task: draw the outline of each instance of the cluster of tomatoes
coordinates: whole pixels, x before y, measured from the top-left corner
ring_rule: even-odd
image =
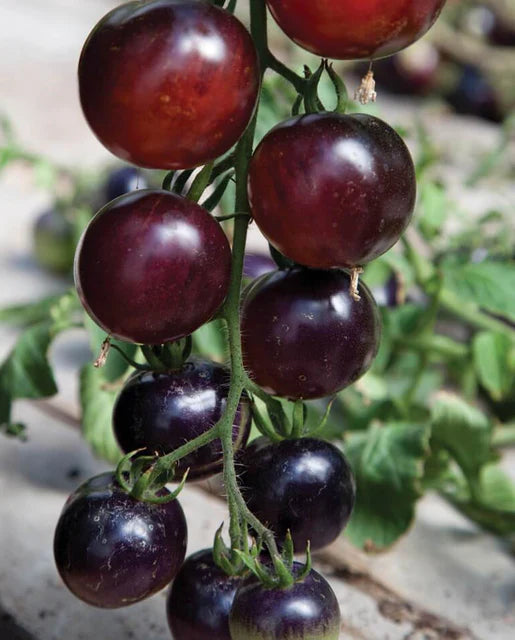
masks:
[[[369,368],[378,348],[380,325],[376,304],[367,287],[356,282],[360,267],[392,247],[410,221],[415,199],[415,172],[409,152],[397,132],[376,117],[323,112],[293,117],[270,131],[255,150],[248,169],[248,192],[251,215],[274,248],[292,262],[290,267],[265,274],[254,280],[243,294],[241,306],[242,360],[251,379],[267,393],[292,400],[305,400],[332,395],[353,382]],[[180,170],[206,165],[231,149],[244,133],[253,116],[260,92],[261,70],[254,42],[243,25],[217,3],[189,0],[132,1],[113,10],[99,22],[85,43],[79,65],[80,96],[85,116],[100,141],[117,156],[141,167]],[[76,596],[98,607],[121,607],[148,597],[174,581],[167,600],[169,624],[175,640],[337,639],[341,620],[336,596],[323,577],[297,563],[289,564],[294,583],[285,588],[271,588],[249,574],[228,575],[216,562],[211,548],[185,558],[187,528],[182,509],[166,488],[160,488],[151,501],[136,499],[112,472],[88,480],[67,500],[57,526],[54,549],[57,566],[65,583]],[[76,251],[75,272],[76,286],[86,311],[110,336],[142,345],[166,345],[184,338],[214,317],[228,294],[231,277],[231,248],[218,220],[194,200],[166,190],[143,189],[124,194],[103,207],[87,227]],[[242,395],[231,432],[238,457],[239,486],[250,511],[275,533],[279,546],[289,546],[289,531],[295,552],[324,547],[340,534],[351,514],[356,492],[350,466],[337,447],[313,437],[257,439],[246,448],[251,422],[250,398]],[[134,372],[121,391],[113,413],[114,432],[123,451],[167,454],[211,428],[225,412],[231,372],[225,367],[202,358],[189,358],[183,363]],[[435,20],[445,0],[348,1],[268,0],[269,8],[282,29],[300,45],[325,57],[366,58],[390,54],[419,38]],[[202,478],[222,470],[223,456],[219,440],[213,440],[180,460],[174,473],[189,471],[189,478]]]

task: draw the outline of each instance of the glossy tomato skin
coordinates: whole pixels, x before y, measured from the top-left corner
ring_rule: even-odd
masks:
[[[260,229],[275,248],[296,263],[315,268],[350,267],[366,264],[392,247],[410,222],[416,198],[416,182],[414,165],[409,151],[401,138],[388,124],[373,116],[363,114],[343,115],[332,113],[322,113],[291,118],[279,124],[266,135],[257,148],[252,158],[249,171],[248,192],[253,216]]]
[[[309,437],[272,443],[262,437],[253,441],[242,454],[239,481],[243,495],[250,510],[275,533],[280,542],[290,530],[296,553],[305,551],[309,540],[312,550],[318,550],[328,545],[338,537],[349,520],[355,501],[355,484],[351,468],[344,455],[331,443]]]
[[[184,169],[207,163],[227,151],[240,137],[251,119],[256,103],[260,81],[258,60],[253,42],[245,27],[231,14],[210,4],[193,0],[151,0],[125,3],[108,13],[95,27],[86,41],[79,62],[79,85],[81,104],[88,123],[99,140],[115,155],[138,166],[163,169]]]
[[[316,570],[312,570],[306,578],[287,589],[267,589],[255,578],[248,579],[241,585],[236,594],[229,618],[229,623],[232,640],[338,640],[340,627],[340,612],[337,599],[329,583]],[[303,566],[295,562],[294,567],[295,573],[299,574]]]
[[[422,37],[430,28],[438,17],[446,0],[358,0],[267,0],[270,11],[281,28],[289,37],[302,47],[320,56],[338,59],[372,59],[384,57],[400,51]]]
[[[75,260],[75,281],[80,298],[87,312],[107,333],[129,342],[155,344],[171,341],[189,334],[206,322],[213,316],[225,298],[229,286],[231,256],[228,240],[219,225],[209,213],[197,204],[167,191],[153,190],[140,190],[117,198],[100,210],[87,227],[78,245]]]
[[[227,575],[216,565],[213,559],[212,549],[204,549],[187,558],[172,585],[167,598],[167,613],[168,621],[174,640],[232,640],[229,629],[229,615],[236,591],[241,582],[241,578]]]
[[[57,524],[54,540],[54,555],[57,568],[65,584],[75,596],[91,605],[104,608],[117,608],[132,604],[150,596],[162,589],[175,577],[184,559],[187,540],[187,526],[181,506],[177,500],[159,505],[137,501],[122,490],[111,473],[104,473],[89,480],[78,488],[67,500]]]
[[[296,268],[288,271],[277,271],[263,276],[253,282],[244,293],[241,327],[244,365],[254,381],[270,393],[292,399],[311,399],[330,395],[353,383],[369,368],[377,352],[380,336],[380,320],[377,307],[365,284],[359,286],[360,301],[353,300],[349,292],[350,278],[348,273],[340,270],[321,271]]]
[[[200,358],[191,358],[178,370],[165,373],[147,372],[138,372],[129,379],[118,396],[113,412],[113,428],[120,447],[126,453],[144,448],[147,454],[155,452],[162,454],[169,453],[207,430],[217,422],[225,410],[230,380],[230,372],[222,365]],[[222,443],[217,439],[181,459],[176,468],[176,478],[180,478],[189,467],[188,480],[210,476],[221,471],[223,464]],[[246,396],[240,402],[233,427],[233,441],[235,450],[245,446],[250,432],[251,416],[249,401]]]

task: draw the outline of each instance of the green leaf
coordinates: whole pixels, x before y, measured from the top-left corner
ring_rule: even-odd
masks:
[[[457,396],[446,392],[442,392],[435,398],[431,411],[432,440],[435,445],[447,450],[457,462],[469,482],[472,493],[477,493],[481,467],[491,460],[492,455],[491,450],[492,426],[487,417],[480,411]]]
[[[515,485],[509,476],[496,464],[488,464],[482,468],[479,479],[477,495],[472,497],[467,485],[456,476],[452,485],[447,481],[441,490],[442,494],[458,509],[485,529],[499,535],[507,536],[515,534]]]
[[[49,296],[35,302],[10,306],[0,309],[0,322],[17,326],[29,326],[50,318],[50,311],[61,298],[63,294],[58,294]]]
[[[474,363],[480,382],[490,393],[495,400],[500,400],[512,392],[515,385],[515,369],[513,365],[513,353],[515,349],[515,343],[507,335],[490,332],[483,332],[476,335],[473,342]]]
[[[430,240],[438,235],[449,211],[449,205],[445,191],[443,187],[432,182],[426,182],[421,185],[419,199],[419,206],[418,213],[416,217],[420,230],[426,239]]]
[[[82,429],[84,438],[91,446],[95,454],[113,463],[117,463],[122,455],[115,438],[112,427],[112,413],[115,401],[120,389],[112,386],[103,374],[103,369],[97,369],[91,364],[87,364],[82,369],[80,375],[80,400],[82,411]]]
[[[352,516],[345,533],[356,546],[370,550],[380,551],[394,543],[411,525],[415,512],[415,504],[421,493],[420,484],[423,474],[423,462],[428,453],[429,428],[425,425],[406,423],[392,423],[382,426],[372,425],[366,433],[353,433],[348,437],[346,452],[351,462],[355,475],[357,490],[356,502]]]
[[[52,370],[47,358],[47,353],[51,342],[55,335],[54,326],[52,322],[44,322],[31,327],[22,334],[11,352],[0,368],[0,386],[8,391],[12,398],[36,398],[47,397],[55,394],[57,389]]]
[[[129,365],[117,351],[111,349],[108,355],[106,363],[102,368],[102,376],[106,381],[113,382],[117,380],[127,372]],[[106,332],[102,329],[88,316],[84,313],[84,320],[85,326],[88,332],[90,347],[93,355],[93,359],[97,357],[100,351],[103,342],[107,336]],[[115,339],[111,339],[111,344],[115,344],[124,351],[129,358],[134,358],[138,347],[135,344],[123,342]]]
[[[502,315],[515,321],[515,297],[513,293],[515,289],[515,262],[503,262],[485,261],[480,263],[470,263],[459,266],[447,265],[443,267],[445,289],[449,290],[460,300],[464,303],[473,304],[490,312]]]

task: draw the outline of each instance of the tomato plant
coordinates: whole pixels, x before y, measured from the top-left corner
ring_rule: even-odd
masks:
[[[423,248],[441,236],[442,216],[448,205],[440,185],[425,176],[434,151],[420,130],[421,155],[416,166],[400,135],[379,117],[350,111],[345,84],[327,60],[301,76],[275,58],[268,47],[265,2],[250,0],[250,33],[233,14],[235,1],[149,0],[124,4],[103,17],[86,40],[79,63],[79,87],[84,116],[107,149],[140,167],[167,169],[161,189],[149,188],[134,167],[123,168],[104,186],[107,203],[86,225],[75,254],[76,291],[6,313],[30,325],[0,369],[0,423],[10,435],[22,433],[22,425],[11,422],[11,405],[17,397],[48,397],[58,390],[46,355],[55,334],[78,325],[87,329],[98,359],[80,373],[83,432],[101,454],[116,462],[116,470],[88,481],[70,496],[57,523],[54,550],[58,571],[71,592],[92,605],[110,608],[138,602],[173,582],[166,602],[169,625],[176,638],[235,640],[337,639],[341,614],[331,586],[311,566],[310,551],[331,544],[344,529],[355,545],[376,550],[387,547],[410,527],[421,488],[435,487],[468,516],[504,535],[513,528],[513,516],[491,487],[511,487],[496,464],[492,421],[465,399],[479,385],[494,406],[508,397],[513,384],[513,310],[498,273],[514,275],[504,263],[471,264],[435,257],[436,266],[405,236],[397,253],[388,253],[409,224],[415,204],[416,177],[422,181],[416,233]],[[270,9],[283,29],[302,46],[326,56],[377,58],[397,51],[420,37],[436,18],[444,2],[269,2]],[[221,470],[229,513],[228,546],[219,528],[211,547],[185,561],[186,523],[177,498],[187,479],[204,477]],[[247,230],[254,220],[269,241],[271,259],[245,254]],[[471,345],[434,332],[440,312],[464,322]],[[334,112],[324,108],[321,95],[324,85],[337,103]],[[447,380],[463,394],[434,394]],[[282,85],[261,83],[267,69],[278,75]],[[262,437],[248,443],[251,419]],[[293,563],[293,553],[306,551],[305,564]],[[404,305],[406,284],[419,286]]]

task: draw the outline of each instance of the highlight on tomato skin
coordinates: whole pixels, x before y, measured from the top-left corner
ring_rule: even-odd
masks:
[[[271,394],[291,399],[313,399],[331,395],[351,384],[367,371],[374,359],[379,345],[381,325],[378,309],[366,285],[359,283],[360,301],[354,300],[349,291],[351,279],[347,272],[339,270],[321,271],[299,268],[272,272],[257,279],[244,291],[241,315],[243,362],[253,381]]]
[[[185,556],[187,541],[187,525],[180,503],[176,500],[162,504],[152,504],[135,499],[122,490],[111,471],[94,477],[82,484],[68,499],[57,522],[54,539],[54,556],[57,568],[64,583],[75,596],[91,605],[102,608],[119,608],[138,602],[156,593],[168,585],[180,569]],[[160,495],[168,493],[167,489],[162,489]]]
[[[143,167],[159,169],[186,169],[208,163],[229,150],[243,134],[255,110],[260,86],[259,62],[252,38],[241,22],[231,14],[211,4],[194,0],[149,0],[129,2],[113,9],[95,26],[84,45],[79,62],[79,94],[84,115],[95,135],[106,148],[121,159]]]
[[[204,209],[197,204],[168,191],[158,190],[139,190],[119,197],[100,210],[85,229],[76,251],[75,262],[75,282],[80,299],[88,314],[111,336],[130,342],[148,344],[160,344],[186,336],[211,319],[225,299],[229,287],[231,255],[229,243],[218,222]]]
[[[437,19],[446,1],[445,0],[266,0],[273,17],[286,35],[303,48],[322,57],[346,60],[375,59],[391,55],[414,43],[428,31]]]
[[[267,588],[255,578],[249,578],[237,589],[229,619],[231,640],[338,640],[340,629],[340,611],[337,598],[332,588],[322,575],[312,569],[305,579],[286,589],[274,588]],[[293,574],[299,575],[304,567],[301,563],[293,563]]]
[[[344,115],[333,113],[321,113],[294,117],[278,124],[262,140],[254,152],[249,168],[248,191],[252,214],[259,228],[272,245],[285,256],[298,264],[319,269],[363,266],[391,248],[399,239],[411,220],[416,198],[416,180],[414,164],[406,144],[393,128],[377,117],[365,114]]]

